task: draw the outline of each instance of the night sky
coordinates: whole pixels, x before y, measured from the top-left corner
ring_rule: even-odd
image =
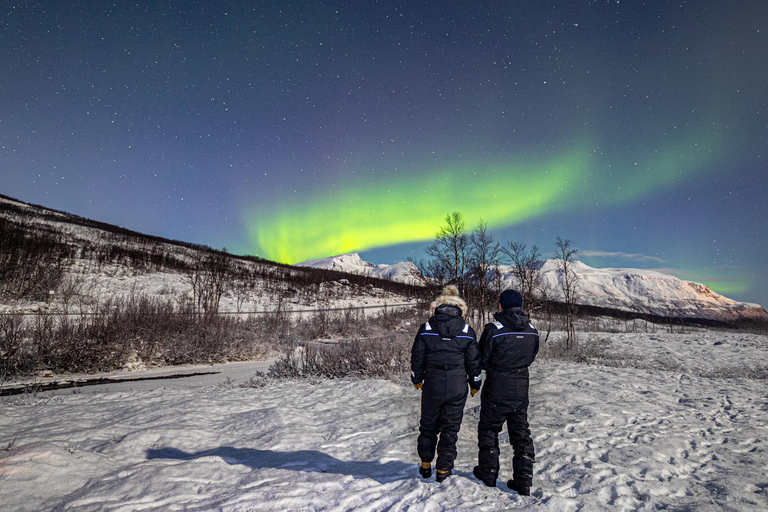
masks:
[[[342,2],[73,2],[4,2],[0,14],[0,193],[139,231],[291,263],[353,251],[379,264],[417,257],[449,211],[462,211],[470,226],[484,218],[498,239],[536,244],[550,257],[556,236],[572,239],[583,262],[595,266],[655,268],[706,284],[731,297],[768,305],[768,175],[766,169],[768,74],[768,2],[763,0],[637,1],[356,1]]]

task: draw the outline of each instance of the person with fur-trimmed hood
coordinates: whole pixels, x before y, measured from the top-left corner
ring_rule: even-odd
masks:
[[[467,310],[467,304],[460,298],[457,286],[449,285],[444,288],[442,294],[430,304],[431,318],[419,328],[414,341],[411,357],[412,381],[415,388],[422,390],[421,407],[420,434],[417,441],[417,450],[421,461],[420,474],[425,478],[432,477],[431,463],[437,450],[436,481],[441,482],[451,475],[457,453],[456,444],[469,388],[473,397],[481,387],[479,350],[475,331],[465,322],[463,315]]]
[[[523,302],[521,294],[514,290],[505,290],[499,296],[499,312],[494,315],[496,321],[486,325],[480,339],[481,367],[487,373],[481,397],[480,419],[478,425],[478,465],[473,470],[473,474],[487,486],[495,487],[499,472],[499,450],[498,435],[506,420],[510,442],[513,447],[513,478],[507,482],[508,487],[522,495],[530,495],[535,457],[534,447],[529,428],[527,413],[529,402],[528,390],[529,384],[528,368],[534,360],[539,350],[539,336],[535,327],[529,322],[529,318],[522,310]]]

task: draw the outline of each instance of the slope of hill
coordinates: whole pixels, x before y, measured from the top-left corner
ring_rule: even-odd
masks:
[[[320,305],[324,307],[369,306],[408,302],[419,290],[412,286],[371,275],[357,276],[331,270],[295,267],[248,256],[233,255],[204,246],[144,234],[0,195],[0,268],[7,285],[14,271],[28,282],[0,287],[0,311],[35,311],[45,308],[60,310],[76,303],[79,310],[89,310],[97,301],[138,294],[185,302],[192,301],[191,271],[213,256],[225,259],[232,277],[242,285],[239,290],[229,289],[221,299],[220,310],[225,312],[274,310],[279,303],[281,310],[304,309]],[[31,267],[60,270],[54,277],[47,273],[45,283],[30,291],[30,271]],[[52,304],[48,305],[49,291],[54,291]],[[39,257],[46,252],[52,253],[47,259]]]
[[[729,322],[744,320],[768,321],[768,313],[758,304],[739,302],[714,292],[707,286],[651,270],[620,268],[593,268],[577,260],[572,267],[579,279],[577,300],[579,304],[666,317],[691,318]],[[544,262],[541,268],[541,278],[552,292],[555,300],[562,300],[563,295],[560,286],[562,275],[555,260],[550,259]],[[509,267],[503,267],[504,281],[510,288],[516,283]]]
[[[728,323],[744,321],[768,322],[768,313],[758,304],[739,302],[716,293],[706,286],[652,270],[621,268],[593,268],[577,260],[573,267],[579,279],[579,291],[576,302],[580,305],[661,317],[669,317],[706,320]],[[355,274],[374,276],[406,283],[417,283],[413,277],[414,265],[409,262],[401,262],[390,265],[378,265],[365,261],[356,252],[322,259],[310,260],[297,265],[302,266],[338,270]],[[555,301],[562,300],[563,295],[559,285],[561,277],[556,260],[551,259],[542,263],[540,277]],[[505,287],[516,288],[516,280],[510,266],[501,266],[500,270]]]
[[[342,307],[353,304],[377,304],[406,302],[419,293],[413,276],[414,266],[411,262],[378,265],[365,261],[356,253],[307,261],[294,266],[283,265],[253,257],[230,255],[205,246],[146,235],[115,226],[30,204],[0,195],[0,228],[47,238],[48,243],[58,244],[63,260],[63,277],[58,284],[54,304],[77,296],[81,307],[88,302],[85,298],[127,295],[138,292],[151,295],[177,297],[181,300],[189,300],[191,287],[188,277],[188,271],[208,255],[217,254],[229,260],[235,273],[250,281],[250,287],[238,297],[230,291],[221,300],[222,311],[260,311],[273,309],[278,303],[287,308],[300,309],[318,301],[329,307]],[[742,303],[713,292],[709,287],[650,270],[636,269],[596,269],[577,261],[573,267],[580,279],[577,302],[582,305],[647,315],[707,320],[730,323],[745,321],[768,323],[768,313],[758,304]],[[562,297],[558,284],[561,277],[554,259],[542,263],[541,276],[556,301]],[[515,287],[515,280],[510,267],[501,267],[506,286]],[[22,306],[28,309],[40,309],[45,296]],[[0,310],[19,309],[19,304],[10,305],[6,299]]]

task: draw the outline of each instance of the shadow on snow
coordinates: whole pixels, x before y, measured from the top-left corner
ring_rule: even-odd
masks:
[[[352,476],[356,478],[370,478],[382,483],[414,477],[416,465],[395,461],[383,463],[376,461],[342,461],[324,453],[312,450],[304,450],[287,452],[223,446],[218,448],[191,453],[169,447],[146,450],[147,460],[158,459],[190,460],[206,457],[219,457],[230,465],[241,464],[254,469],[272,468],[306,472],[328,473]]]

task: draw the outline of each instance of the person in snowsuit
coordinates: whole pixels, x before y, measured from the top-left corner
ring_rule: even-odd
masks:
[[[538,332],[522,309],[523,303],[521,294],[514,290],[505,290],[499,296],[499,312],[494,315],[496,321],[486,325],[480,339],[481,366],[486,373],[485,384],[482,391],[480,417],[478,425],[478,464],[472,473],[487,486],[494,487],[499,473],[499,450],[498,435],[506,420],[510,443],[513,447],[513,478],[507,482],[508,487],[522,495],[530,495],[535,454],[527,417],[529,381],[528,368],[534,360],[539,350],[539,337]]]
[[[479,349],[475,331],[465,322],[463,315],[467,308],[466,304],[459,296],[456,286],[451,285],[443,288],[443,294],[430,304],[432,315],[419,329],[413,344],[411,358],[412,382],[415,388],[421,390],[421,414],[417,450],[421,461],[420,474],[425,478],[432,477],[431,463],[437,450],[436,481],[441,482],[451,475],[457,453],[456,444],[470,384],[473,396],[481,388]]]

